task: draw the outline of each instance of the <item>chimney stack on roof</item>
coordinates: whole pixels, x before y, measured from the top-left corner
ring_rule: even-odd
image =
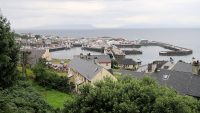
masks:
[[[83,53],[80,53],[80,58],[83,59],[84,55],[83,57]]]
[[[195,61],[195,59],[192,64],[192,74],[197,75],[199,75],[200,73],[200,65],[199,60]]]

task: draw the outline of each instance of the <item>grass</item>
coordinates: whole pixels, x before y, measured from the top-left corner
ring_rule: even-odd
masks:
[[[60,76],[67,76],[67,73],[65,72],[55,70],[51,69],[48,69],[48,70],[56,73]],[[27,68],[26,71],[27,71],[27,75],[28,77],[33,76],[34,76],[34,75],[33,71],[29,68]],[[21,66],[17,66],[18,71],[21,73],[22,73],[22,67]]]
[[[33,71],[29,68],[26,69],[27,75],[28,76],[33,76],[34,75]],[[21,66],[17,66],[17,70],[21,73],[22,73],[22,67]]]
[[[72,101],[74,97],[74,94],[70,93],[66,94],[68,93],[64,93],[53,89],[47,89],[43,87],[38,85],[38,84],[31,80],[29,80],[32,85],[43,97],[49,104],[50,105],[54,107],[56,110],[56,108],[60,108],[60,109],[64,108],[64,103],[67,102]],[[65,76],[67,75],[66,72],[62,72],[54,70],[50,70],[48,71],[53,71],[57,73],[60,76]],[[32,70],[28,68],[26,69],[27,73],[27,76],[34,76],[34,74]],[[22,67],[21,66],[17,66],[17,68],[21,74],[22,71]]]
[[[72,101],[74,96],[73,95],[75,94],[70,93],[66,94],[68,93],[64,93],[56,90],[51,89],[47,89],[43,87],[38,85],[37,83],[31,82],[32,83],[34,88],[38,91],[49,104],[55,108],[60,108],[60,109],[64,108],[64,103],[67,102]]]

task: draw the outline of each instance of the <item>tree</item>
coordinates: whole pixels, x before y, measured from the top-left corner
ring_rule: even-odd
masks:
[[[21,51],[20,54],[21,52],[20,57],[20,58],[22,69],[22,76],[26,78],[27,72],[26,74],[26,70],[28,63],[28,62],[30,59],[29,60],[29,55],[32,53],[28,51]]]
[[[15,42],[14,37],[14,33],[11,31],[10,24],[7,20],[7,19],[1,16],[0,17],[0,73],[1,71],[0,78],[0,87],[5,88],[11,85],[15,82],[17,73],[17,68],[16,70],[18,59],[18,55],[19,49]]]
[[[98,112],[105,113],[199,113],[199,104],[198,100],[188,96],[184,96],[180,95],[174,90],[166,87],[162,87],[158,85],[155,81],[149,78],[145,78],[138,80],[128,77],[121,77],[117,82],[107,79],[105,81],[101,81],[92,85],[84,85],[80,90],[80,94],[76,97],[74,101],[66,103],[64,111],[66,113],[100,113]]]

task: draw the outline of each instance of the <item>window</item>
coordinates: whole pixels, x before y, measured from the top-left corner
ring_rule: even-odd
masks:
[[[165,76],[164,74],[162,79],[164,80],[168,80],[170,76],[170,75],[165,74]]]

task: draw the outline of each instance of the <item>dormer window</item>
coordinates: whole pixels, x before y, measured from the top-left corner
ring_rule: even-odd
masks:
[[[168,80],[170,76],[171,75],[164,74],[162,79],[164,80]]]

